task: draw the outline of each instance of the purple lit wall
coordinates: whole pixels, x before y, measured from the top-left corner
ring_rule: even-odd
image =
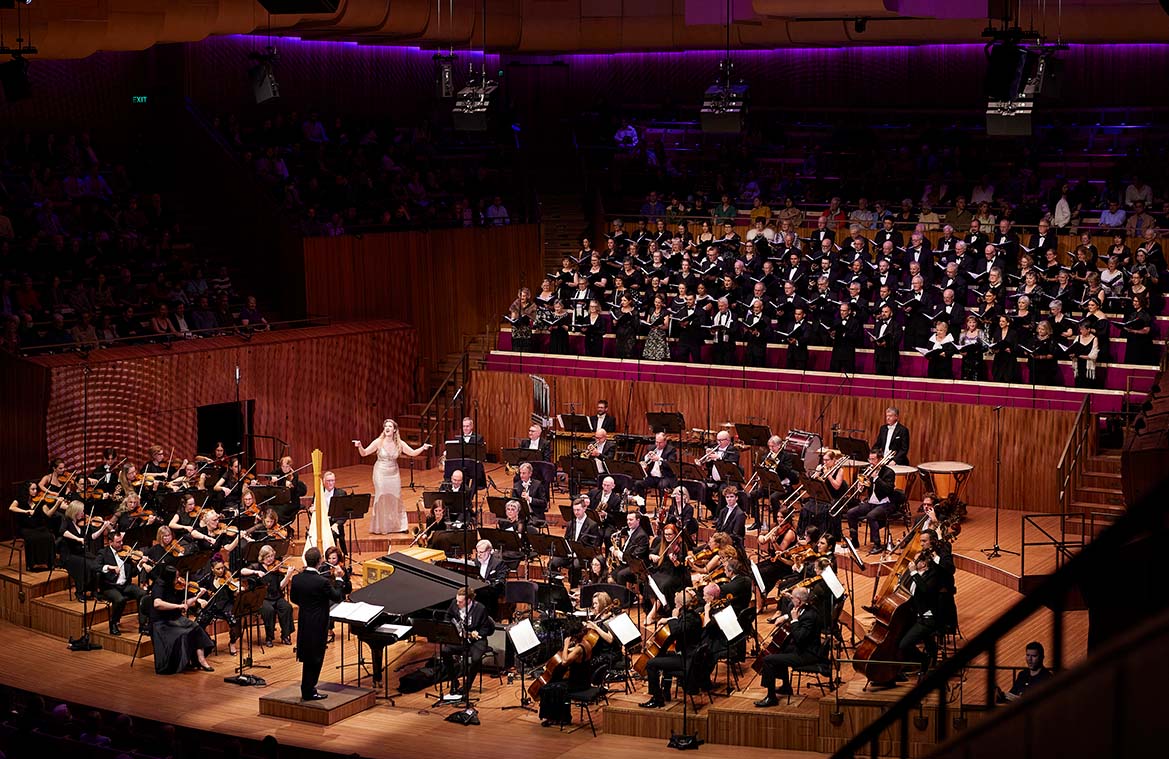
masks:
[[[879,47],[775,49],[734,53],[738,74],[752,85],[752,95],[758,106],[789,109],[867,106],[979,109],[983,104],[984,47],[980,44]],[[128,117],[130,94],[167,93],[185,95],[213,110],[234,111],[256,108],[246,76],[249,52],[266,44],[266,38],[235,36],[182,45],[159,46],[141,53],[101,53],[79,61],[34,61],[31,72],[36,95],[31,101],[0,107],[10,124],[30,121],[67,124],[80,121],[115,122]],[[554,56],[488,56],[488,72],[504,71],[504,98],[549,111],[587,106],[602,96],[612,104],[675,104],[692,106],[716,71],[720,50],[669,53],[632,53]],[[449,110],[449,103],[434,102],[432,51],[400,47],[379,47],[277,38],[281,59],[278,74],[282,95],[278,109],[310,108],[361,115],[414,115]],[[1169,106],[1169,89],[1149,86],[1151,73],[1169,70],[1169,44],[1076,46],[1061,54],[1066,62],[1063,107]],[[480,66],[483,56],[459,52],[457,80],[463,82],[469,61]]]

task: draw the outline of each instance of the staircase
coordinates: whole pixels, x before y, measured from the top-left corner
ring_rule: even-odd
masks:
[[[443,358],[430,378],[425,401],[409,404],[405,413],[398,418],[402,439],[413,441],[429,442],[434,446],[425,456],[425,467],[434,466],[439,459],[442,441],[450,438],[459,428],[461,421],[459,407],[451,408],[451,402],[460,387],[466,386],[470,381],[470,371],[484,366],[486,354],[493,348],[494,335],[480,334],[466,338],[465,353],[452,353]],[[466,364],[462,362],[466,354]]]
[[[581,238],[589,233],[589,224],[584,209],[584,199],[581,193],[566,194],[561,190],[550,188],[548,192],[541,192],[541,220],[543,231],[545,273],[559,271],[562,256],[575,255],[579,251]],[[555,180],[557,185],[563,185],[563,176],[559,175]],[[593,248],[602,247],[598,240],[593,240]],[[541,191],[545,183],[541,182]]]
[[[1106,452],[1087,455],[1083,464],[1083,468],[1077,481],[1073,483],[1070,506],[1070,511],[1083,513],[1096,512],[1103,512],[1117,517],[1126,510],[1121,484],[1121,461],[1119,453]]]

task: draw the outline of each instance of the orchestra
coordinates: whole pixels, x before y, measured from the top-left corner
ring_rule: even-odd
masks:
[[[564,724],[567,693],[596,672],[598,651],[615,667],[639,654],[617,645],[606,620],[642,604],[643,646],[637,663],[649,678],[649,708],[669,701],[672,679],[683,675],[681,659],[729,646],[713,616],[728,606],[739,617],[775,625],[756,662],[766,696],[755,705],[766,708],[791,691],[791,667],[826,667],[841,605],[826,578],[836,577],[836,536],[846,522],[854,546],[863,520],[876,547],[887,553],[891,543],[881,538],[889,516],[905,502],[892,466],[909,458],[909,433],[895,408],[887,409],[863,467],[834,448],[808,445],[806,432],[773,435],[755,452],[723,426],[706,445],[663,430],[644,437],[617,434],[606,402],[590,420],[592,442],[581,454],[599,463],[599,475],[575,499],[557,531],[571,548],[568,556],[554,555],[543,570],[545,579],[565,585],[575,600],[588,585],[610,583],[627,588],[632,605],[601,592],[591,593],[591,618],[564,626],[555,655],[561,662],[540,692],[543,723]],[[171,459],[156,445],[141,470],[108,448],[99,467],[79,482],[58,458],[40,480],[20,488],[9,510],[20,518],[30,568],[50,566],[59,559],[44,547],[57,532],[60,558],[80,599],[99,595],[109,602],[108,633],[120,636],[124,609],[137,600],[141,629],[149,629],[160,646],[159,673],[210,667],[200,648],[219,621],[226,623],[229,653],[238,654],[245,621],[234,616],[235,599],[246,590],[263,587],[263,646],[292,645],[296,629],[291,593],[301,562],[282,555],[296,538],[293,526],[305,490],[293,458],[285,456],[260,485],[239,457]],[[476,594],[456,597],[446,612],[465,641],[445,652],[454,689],[463,694],[476,677],[487,636],[513,604],[503,604],[505,583],[542,561],[528,542],[547,526],[559,485],[538,480],[529,461],[518,466],[497,528],[523,535],[522,551],[498,550],[489,540],[478,540],[465,570],[486,584]],[[953,503],[927,492],[921,504],[921,518],[892,554],[914,553],[906,571],[897,573],[914,615],[913,624],[895,631],[892,652],[920,672],[933,664],[939,631],[957,628],[952,542],[961,526]],[[442,499],[420,517],[413,544],[425,547],[436,533],[462,528],[452,518],[474,518],[478,496],[455,469],[439,491],[458,496],[452,508]],[[353,570],[339,546],[329,547],[318,566],[344,598],[353,590]],[[525,447],[547,460],[558,433],[531,423]],[[288,489],[286,508],[258,501],[253,487]],[[705,485],[712,516],[697,515],[691,489]],[[176,571],[185,556],[209,556],[192,577]],[[618,460],[638,466],[641,478],[608,472]],[[327,499],[340,492],[330,471],[321,484]],[[741,661],[746,656],[746,643],[738,638],[728,650]],[[703,480],[683,482],[684,469],[694,466]],[[469,419],[461,429],[469,441],[479,440]],[[458,664],[469,653],[470,669]]]

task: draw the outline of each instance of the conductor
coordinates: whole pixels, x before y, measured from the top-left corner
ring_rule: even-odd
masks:
[[[297,644],[297,659],[302,662],[301,698],[305,701],[326,699],[327,695],[316,690],[325,655],[331,605],[343,601],[343,590],[334,575],[344,576],[342,567],[321,569],[322,555],[317,547],[307,549],[304,557],[306,568],[291,580],[290,600],[299,607],[299,630]]]

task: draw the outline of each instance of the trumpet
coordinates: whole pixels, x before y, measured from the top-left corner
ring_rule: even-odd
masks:
[[[718,446],[716,445],[706,450],[704,454],[695,460],[695,465],[700,465],[705,463],[710,460],[718,450]]]
[[[579,454],[580,458],[590,458],[596,456],[597,450],[595,443],[590,443],[583,452]]]

